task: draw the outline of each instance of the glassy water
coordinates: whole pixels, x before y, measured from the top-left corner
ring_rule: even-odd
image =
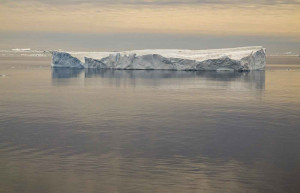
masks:
[[[248,72],[243,73],[223,72],[144,71],[51,69],[49,57],[11,57],[1,56],[0,64],[0,192],[41,192],[45,193],[62,192],[66,193],[87,192],[124,192],[128,193],[141,192],[215,192],[300,192],[300,57],[269,58],[266,72]]]

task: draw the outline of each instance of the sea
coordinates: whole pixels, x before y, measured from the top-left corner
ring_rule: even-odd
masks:
[[[138,193],[266,193],[300,193],[300,56],[268,56],[266,70],[249,72],[227,72],[136,70],[93,70],[51,69],[51,56],[41,53],[31,53],[25,52],[1,52],[0,57],[0,193],[7,193]]]

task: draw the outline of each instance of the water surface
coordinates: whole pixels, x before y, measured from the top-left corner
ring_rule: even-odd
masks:
[[[11,56],[0,56],[0,192],[50,192],[131,192],[237,192],[300,192],[300,162],[300,57],[268,58],[268,65],[265,72],[204,72],[160,71],[84,70],[50,69],[50,57]]]

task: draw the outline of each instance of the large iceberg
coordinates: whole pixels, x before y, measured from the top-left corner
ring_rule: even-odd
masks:
[[[84,68],[109,69],[139,70],[143,69],[144,70],[192,70],[196,71],[207,70],[217,71],[224,70],[241,71],[260,70],[264,70],[266,62],[265,48],[258,46],[254,47],[246,47],[222,49],[200,50],[189,50],[167,49],[158,49],[138,50],[118,52],[64,52],[52,51],[52,67]]]

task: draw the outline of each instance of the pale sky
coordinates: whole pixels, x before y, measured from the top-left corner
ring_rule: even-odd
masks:
[[[135,36],[151,37],[155,43],[155,38],[174,37],[174,41],[181,41],[185,38],[192,37],[201,42],[191,42],[191,49],[198,49],[197,44],[201,44],[201,48],[209,47],[213,44],[218,47],[216,42],[202,42],[201,39],[214,38],[224,40],[237,41],[237,46],[246,44],[248,38],[248,44],[261,43],[256,40],[262,37],[262,42],[271,46],[270,50],[279,52],[290,51],[297,52],[300,48],[292,42],[300,43],[300,0],[255,0],[251,1],[243,0],[159,0],[86,0],[16,0],[12,1],[6,0],[0,0],[0,48],[22,46],[21,42],[30,46],[38,45],[31,40],[21,39],[22,34],[40,34],[36,37],[46,42],[45,38],[52,39],[53,46],[44,45],[45,49],[50,47],[55,49],[55,43],[63,47],[72,48],[71,43],[63,38],[54,39],[58,36],[78,36],[82,42],[90,37],[98,37],[101,49],[114,48],[105,37],[117,36],[121,44],[127,41],[129,36],[136,45],[132,48],[141,47]],[[168,43],[165,48],[180,47],[179,43],[173,45]],[[279,39],[283,49],[275,48]],[[147,42],[144,38],[141,42],[147,49]],[[106,45],[101,44],[101,39],[106,39]],[[126,49],[116,45],[115,49]],[[111,43],[117,43],[112,37]],[[228,41],[228,47],[234,43]],[[224,42],[218,46],[227,46]],[[164,48],[160,43],[157,47]],[[189,48],[184,43],[182,47]],[[238,44],[241,39],[244,43]],[[39,49],[44,47],[40,44]],[[156,42],[164,42],[165,40]]]

